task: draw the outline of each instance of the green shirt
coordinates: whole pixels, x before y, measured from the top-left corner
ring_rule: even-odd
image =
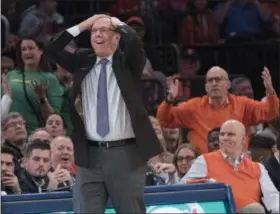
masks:
[[[36,114],[40,117],[42,122],[44,120],[41,113],[40,106],[37,95],[31,87],[30,88],[31,81],[35,81],[39,82],[40,81],[44,83],[50,83],[46,93],[47,98],[50,105],[51,105],[55,112],[59,113],[62,105],[63,97],[62,97],[64,92],[61,88],[60,84],[58,80],[54,74],[49,72],[44,72],[28,71],[24,72],[25,75],[25,88],[23,83],[23,74],[19,71],[15,70],[8,72],[7,78],[12,92],[12,98],[13,102],[11,107],[10,112],[19,112],[24,118],[26,122],[26,126],[28,133],[32,132],[32,131],[41,126],[45,126],[45,124],[41,124],[38,120]],[[35,114],[33,110],[28,101],[27,97],[28,97],[33,107],[36,112]],[[26,88],[26,95],[24,89]]]

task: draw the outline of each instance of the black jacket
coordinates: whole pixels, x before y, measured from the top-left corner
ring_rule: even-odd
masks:
[[[47,176],[43,177],[40,181],[41,184],[39,188],[38,182],[36,183],[34,178],[24,169],[22,169],[19,176],[19,182],[22,194],[23,193],[33,193],[48,192],[47,188],[49,183],[49,177]],[[59,183],[58,188],[57,190],[53,190],[56,191],[70,191],[71,187],[69,182],[65,182],[63,183]]]
[[[134,132],[136,136],[136,142],[139,153],[144,160],[147,160],[163,151],[149,119],[148,114],[141,101],[141,78],[143,69],[145,65],[146,59],[141,41],[134,30],[125,24],[116,28],[116,31],[120,33],[125,45],[124,50],[123,51],[119,49],[113,54],[113,70],[122,95],[130,115]],[[71,34],[65,31],[58,36],[52,39],[45,49],[45,54],[62,67],[70,72],[74,72],[73,79],[73,85],[71,94],[72,102],[70,107],[71,111],[71,118],[73,126],[73,131],[71,136],[75,147],[75,163],[80,166],[89,167],[89,150],[87,141],[87,137],[83,120],[84,116],[82,111],[81,92],[81,84],[84,78],[94,65],[96,61],[97,57],[92,49],[78,49],[74,54],[64,51],[64,47],[74,38]]]
[[[265,164],[265,166],[271,179],[278,191],[280,191],[280,165],[278,161],[277,160],[273,154]]]

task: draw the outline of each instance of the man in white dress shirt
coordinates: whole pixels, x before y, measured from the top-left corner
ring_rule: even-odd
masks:
[[[141,102],[140,94],[141,78],[146,59],[141,42],[134,30],[119,20],[105,15],[96,15],[63,32],[49,43],[45,51],[55,62],[65,69],[74,73],[73,80],[72,95],[71,116],[73,127],[72,139],[75,147],[75,162],[77,166],[76,182],[79,183],[82,202],[81,212],[90,213],[104,213],[109,196],[117,213],[145,213],[145,205],[143,199],[146,168],[146,160],[161,152],[161,148],[155,133],[149,120],[148,115]],[[91,35],[91,44],[93,49],[79,49],[73,54],[63,50],[67,44],[82,32],[90,29]],[[119,39],[123,39],[125,45],[123,51],[119,47]]]
[[[269,176],[267,171],[261,163],[253,162],[244,156],[245,128],[243,124],[236,120],[229,120],[224,122],[221,128],[219,138],[220,146],[220,150],[205,154],[198,157],[194,162],[187,174],[182,178],[181,182],[185,183],[189,180],[201,178],[209,178],[231,185],[237,209],[241,213],[265,213],[265,211],[261,204],[261,196],[264,205],[268,211],[272,211],[272,213],[279,213],[279,193],[273,184]]]

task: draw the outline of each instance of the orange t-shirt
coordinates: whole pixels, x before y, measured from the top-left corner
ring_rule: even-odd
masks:
[[[279,108],[279,101],[276,93],[274,96],[268,97],[266,102],[261,102],[250,99],[246,97],[229,94],[227,103],[221,106],[215,107],[209,103],[209,96],[205,96],[191,99],[178,106],[174,106],[167,104],[164,100],[158,108],[157,117],[163,127],[176,128],[189,128],[189,141],[202,153],[208,152],[207,138],[208,132],[215,128],[220,127],[227,120],[234,119],[242,122],[246,128],[247,133],[249,133],[249,129],[251,125],[256,125],[273,119],[277,116]]]
[[[208,173],[206,178],[214,178],[217,182],[221,182],[230,185],[232,189],[236,205],[238,211],[240,210],[249,204],[254,203],[260,203],[261,195],[261,189],[259,181],[261,174],[260,167],[258,163],[254,162],[247,158],[243,158],[237,170],[234,169],[233,165],[228,162],[222,155],[221,151],[216,151],[203,155],[206,162]],[[219,166],[219,170],[217,170],[217,166]]]

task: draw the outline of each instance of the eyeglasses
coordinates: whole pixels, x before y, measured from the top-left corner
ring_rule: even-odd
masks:
[[[21,120],[22,121],[17,121],[6,124],[5,128],[7,129],[8,128],[14,128],[18,125],[23,126],[25,125],[25,121]]]
[[[187,160],[185,161],[189,162],[195,159],[196,158],[192,156],[188,156],[182,157],[184,156],[178,156],[177,159],[178,162],[183,162],[183,160]]]
[[[113,31],[113,29],[104,27],[100,28],[93,28],[92,27],[91,32],[95,34],[96,33],[99,31],[101,34],[108,33],[109,31]]]
[[[215,81],[217,83],[219,83],[224,80],[229,80],[225,77],[221,76],[222,77],[214,77],[208,78],[206,79],[206,83],[213,83]]]

